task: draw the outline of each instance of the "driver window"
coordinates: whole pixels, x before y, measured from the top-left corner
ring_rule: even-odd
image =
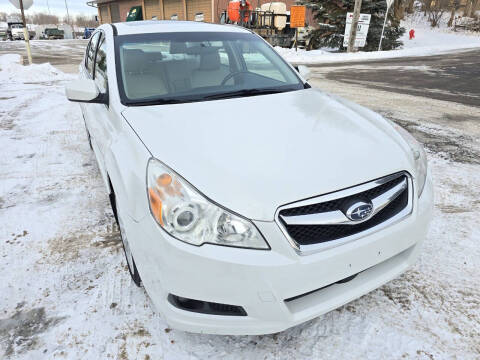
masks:
[[[105,36],[102,36],[98,48],[95,61],[95,74],[94,79],[101,93],[106,93],[108,89],[107,66],[107,57]]]
[[[88,48],[87,59],[87,68],[90,75],[93,76],[93,67],[94,57],[97,46],[98,40],[100,36],[101,32],[98,32],[93,35]]]

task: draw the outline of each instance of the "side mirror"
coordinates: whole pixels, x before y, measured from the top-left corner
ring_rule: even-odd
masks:
[[[65,88],[65,92],[67,97],[69,101],[78,102],[89,103],[93,103],[108,104],[108,99],[106,94],[101,94],[97,86],[93,80],[89,79],[81,79],[70,82]]]
[[[302,78],[306,81],[310,80],[311,76],[311,74],[310,70],[307,66],[303,65],[299,65],[298,67],[298,71]]]

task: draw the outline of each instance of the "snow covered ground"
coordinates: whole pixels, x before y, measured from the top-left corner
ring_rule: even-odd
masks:
[[[65,99],[63,87],[72,77],[47,64],[22,67],[16,54],[0,57],[0,231],[0,358],[25,359],[313,359],[403,358],[440,359],[452,358],[475,359],[480,352],[480,228],[477,223],[480,205],[480,108],[404,95],[387,96],[380,90],[367,91],[358,85],[347,86],[327,80],[313,81],[314,85],[350,98],[374,109],[405,126],[426,144],[435,181],[436,200],[435,217],[420,259],[406,274],[369,294],[321,317],[281,333],[267,336],[220,336],[200,335],[171,330],[152,306],[145,292],[134,285],[128,275],[119,237],[94,157],[88,146],[79,107]]]
[[[294,49],[276,47],[275,49],[288,61],[292,63],[309,65],[310,64],[331,63],[380,59],[404,57],[409,56],[424,56],[440,54],[454,51],[480,48],[480,33],[474,33],[454,32],[443,23],[441,28],[432,29],[420,13],[414,15],[409,17],[400,24],[407,30],[401,39],[404,45],[401,49],[389,51],[364,52],[360,51],[355,53],[335,53],[320,49],[318,50],[306,51],[299,48],[297,53]],[[408,33],[411,29],[415,29],[415,38],[410,41]]]

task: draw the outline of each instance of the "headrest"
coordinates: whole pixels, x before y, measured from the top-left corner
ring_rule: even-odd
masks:
[[[146,60],[146,54],[142,50],[138,49],[124,49],[123,53],[124,67],[125,72],[129,72],[129,73],[142,71],[143,67],[145,66]]]
[[[143,54],[148,62],[153,63],[163,60],[164,57],[160,51],[157,51],[153,52],[147,52]]]
[[[186,53],[187,49],[186,44],[185,42],[173,42],[173,40],[170,44],[170,54],[182,54]]]
[[[219,69],[221,64],[220,59],[219,53],[216,49],[216,51],[206,52],[201,54],[200,57],[200,65],[199,70],[215,70]]]

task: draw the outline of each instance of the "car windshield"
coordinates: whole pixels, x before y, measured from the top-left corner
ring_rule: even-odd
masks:
[[[201,32],[197,33],[177,32],[175,33],[164,33],[118,36],[115,40],[117,70],[120,94],[124,104],[134,105],[166,104],[212,100],[226,98],[260,95],[304,89],[305,85],[287,63],[268,45],[256,35],[249,33],[221,32]]]

